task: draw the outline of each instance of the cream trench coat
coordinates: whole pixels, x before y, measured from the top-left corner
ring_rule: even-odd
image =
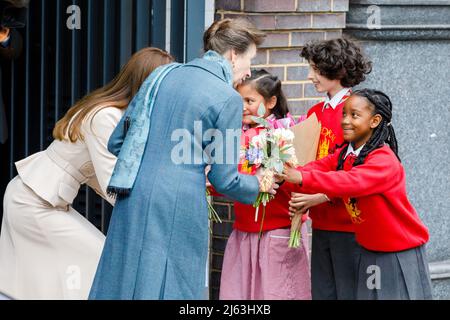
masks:
[[[18,176],[10,182],[4,196],[3,206],[3,218],[0,239],[0,291],[16,299],[87,299],[104,243],[105,236],[71,206],[82,184],[87,184],[112,205],[114,200],[107,197],[106,190],[117,159],[107,149],[109,137],[123,115],[123,111],[113,107],[108,107],[90,114],[82,124],[81,131],[84,137],[84,141],[79,140],[75,143],[55,141],[45,150],[16,163]]]

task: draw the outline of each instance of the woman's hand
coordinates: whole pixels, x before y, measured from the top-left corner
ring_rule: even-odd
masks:
[[[327,196],[324,194],[310,194],[292,193],[292,197],[289,203],[290,207],[289,208],[291,215],[297,213],[303,213],[307,212],[310,208],[315,206],[329,201]]]
[[[208,175],[211,170],[211,166],[209,165],[205,167],[206,184],[207,189],[208,188],[212,186],[208,178]]]
[[[262,170],[257,170],[256,174],[255,175],[258,179],[260,190],[260,192],[265,193],[269,193],[273,195],[276,195],[276,191],[279,187],[279,185],[276,181],[274,174],[271,172],[266,171]]]

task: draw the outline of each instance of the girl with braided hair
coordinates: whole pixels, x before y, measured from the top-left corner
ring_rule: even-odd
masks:
[[[356,239],[359,244],[356,299],[431,299],[431,284],[425,250],[429,237],[428,231],[408,199],[406,192],[405,172],[399,158],[397,142],[392,122],[392,103],[387,95],[377,90],[363,89],[354,92],[346,102],[343,111],[342,127],[346,143],[332,155],[303,167],[285,169],[284,177],[287,181],[300,184],[303,193],[325,193],[330,199],[339,198],[343,199],[355,228]],[[291,213],[301,209],[302,204],[294,196],[289,204]]]
[[[356,286],[354,275],[356,271],[357,245],[354,232],[355,227],[349,218],[343,200],[327,201],[323,194],[296,194],[297,198],[304,204],[303,212],[307,212],[312,220],[311,278],[312,300],[353,300]],[[372,69],[372,63],[365,55],[357,43],[348,39],[339,38],[308,43],[301,51],[301,57],[308,61],[309,65],[308,79],[313,83],[317,92],[326,94],[326,99],[311,107],[307,114],[308,117],[315,115],[321,124],[321,130],[316,159],[319,160],[335,152],[337,147],[343,144],[344,140],[341,126],[342,112],[344,104],[351,94],[352,88],[363,82]]]

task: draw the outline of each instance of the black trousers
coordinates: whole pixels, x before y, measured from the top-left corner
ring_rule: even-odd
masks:
[[[356,299],[358,262],[360,246],[356,242],[354,233],[327,231],[314,229],[312,240],[311,274],[312,278],[312,300],[352,300]]]

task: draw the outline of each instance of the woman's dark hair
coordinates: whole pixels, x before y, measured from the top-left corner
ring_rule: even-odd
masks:
[[[329,40],[309,43],[301,50],[301,56],[310,62],[313,62],[320,74],[331,80],[340,80],[342,86],[347,88],[356,86],[365,80],[367,74],[372,71],[372,62],[367,59],[363,54],[360,48],[354,42],[347,39],[340,38]]]
[[[270,100],[274,95],[277,99],[277,102],[274,108],[271,110],[273,115],[278,119],[285,118],[289,112],[287,100],[282,90],[282,82],[278,77],[273,75],[264,69],[256,69],[252,70],[251,77],[247,78],[243,83],[243,85],[251,84],[261,96],[263,96],[266,101]]]
[[[234,49],[238,54],[242,54],[246,52],[252,44],[259,46],[263,41],[265,37],[265,33],[256,28],[251,22],[243,18],[232,19],[228,18],[214,22],[204,34],[204,51],[214,50],[215,51],[222,55],[226,53],[229,49]]]
[[[373,115],[378,114],[383,118],[377,128],[375,128],[370,139],[364,146],[354,163],[353,166],[357,166],[363,164],[369,153],[376,149],[383,147],[384,144],[387,143],[400,161],[398,154],[398,146],[394,129],[391,122],[392,120],[392,105],[391,101],[387,95],[380,91],[371,89],[362,89],[354,92],[351,96],[358,96],[366,99],[373,110]],[[348,147],[342,150],[339,156],[339,158],[337,170],[343,170],[344,157]]]

